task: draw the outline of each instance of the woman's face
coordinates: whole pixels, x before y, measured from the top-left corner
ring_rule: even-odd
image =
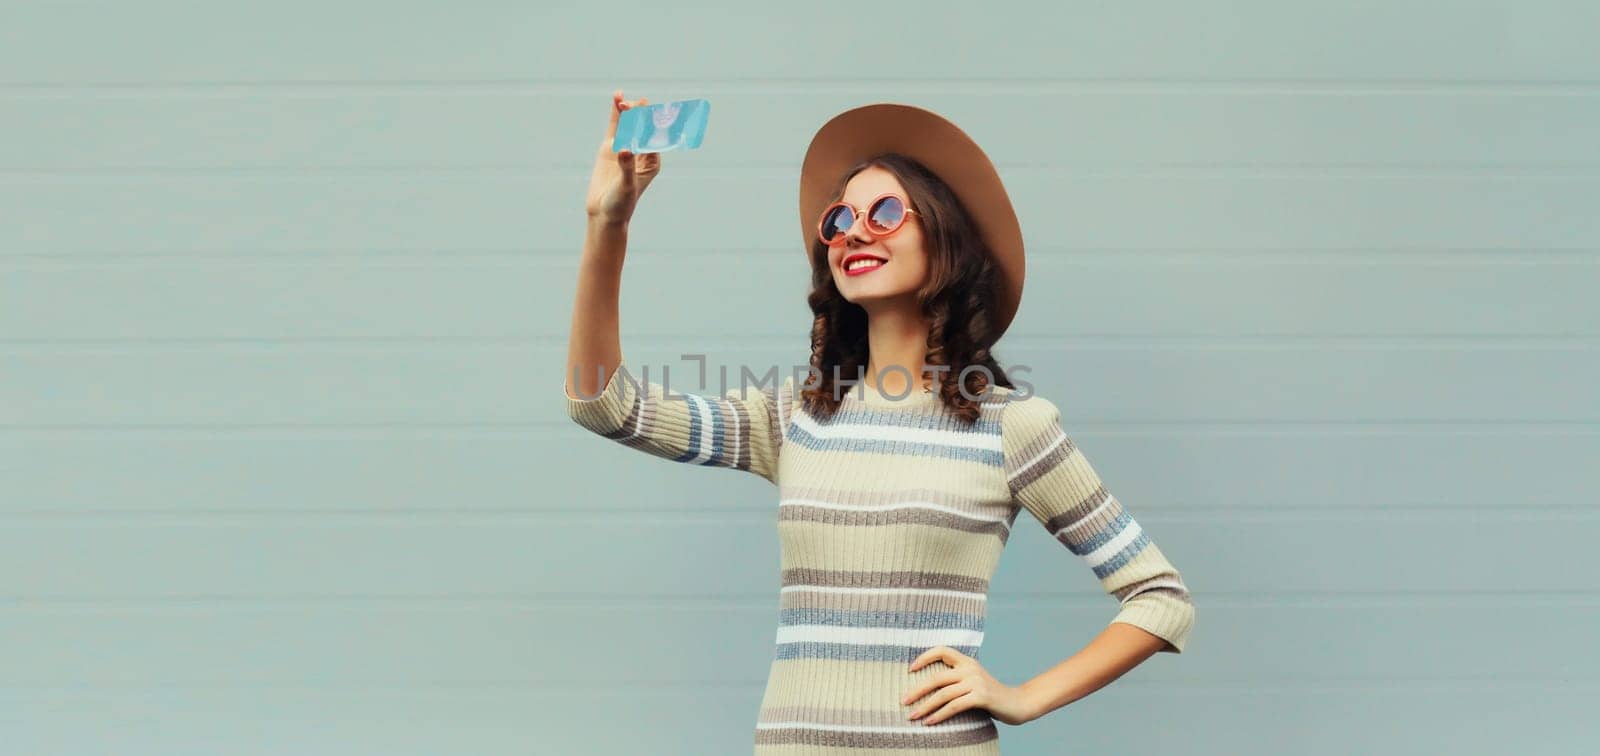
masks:
[[[836,286],[844,298],[871,311],[886,303],[909,299],[915,305],[915,293],[923,283],[928,271],[928,260],[924,248],[924,231],[920,215],[908,214],[899,229],[886,239],[876,239],[868,231],[864,220],[858,217],[843,243],[829,248],[828,263]],[[851,178],[841,199],[864,214],[874,199],[885,193],[896,193],[910,205],[909,196],[893,174],[881,168],[869,167]],[[856,260],[864,256],[881,261],[875,264],[869,259],[864,267],[857,267]]]

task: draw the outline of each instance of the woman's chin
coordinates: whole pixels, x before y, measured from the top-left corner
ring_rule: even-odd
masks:
[[[842,297],[853,304],[867,308],[888,303],[914,295],[914,289],[898,289],[888,286],[865,282],[847,281],[836,283]]]

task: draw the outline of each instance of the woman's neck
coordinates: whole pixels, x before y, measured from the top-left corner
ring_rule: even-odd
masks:
[[[869,312],[868,323],[869,359],[863,379],[867,386],[877,388],[880,392],[897,395],[907,393],[913,385],[919,390],[929,387],[931,382],[922,371],[926,357],[929,323],[905,309]]]

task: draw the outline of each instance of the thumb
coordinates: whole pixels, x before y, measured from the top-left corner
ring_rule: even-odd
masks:
[[[621,176],[621,182],[624,187],[633,188],[635,183],[635,169],[636,155],[630,150],[625,149],[617,152],[617,161]]]

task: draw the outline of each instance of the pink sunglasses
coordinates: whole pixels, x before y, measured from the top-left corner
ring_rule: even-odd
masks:
[[[907,201],[895,193],[886,193],[874,199],[864,217],[867,230],[875,238],[884,238],[893,234],[901,228],[908,215],[921,214],[907,206]],[[858,212],[855,207],[841,201],[830,205],[822,211],[818,224],[818,236],[826,245],[835,246],[844,243],[849,231],[854,225]]]

